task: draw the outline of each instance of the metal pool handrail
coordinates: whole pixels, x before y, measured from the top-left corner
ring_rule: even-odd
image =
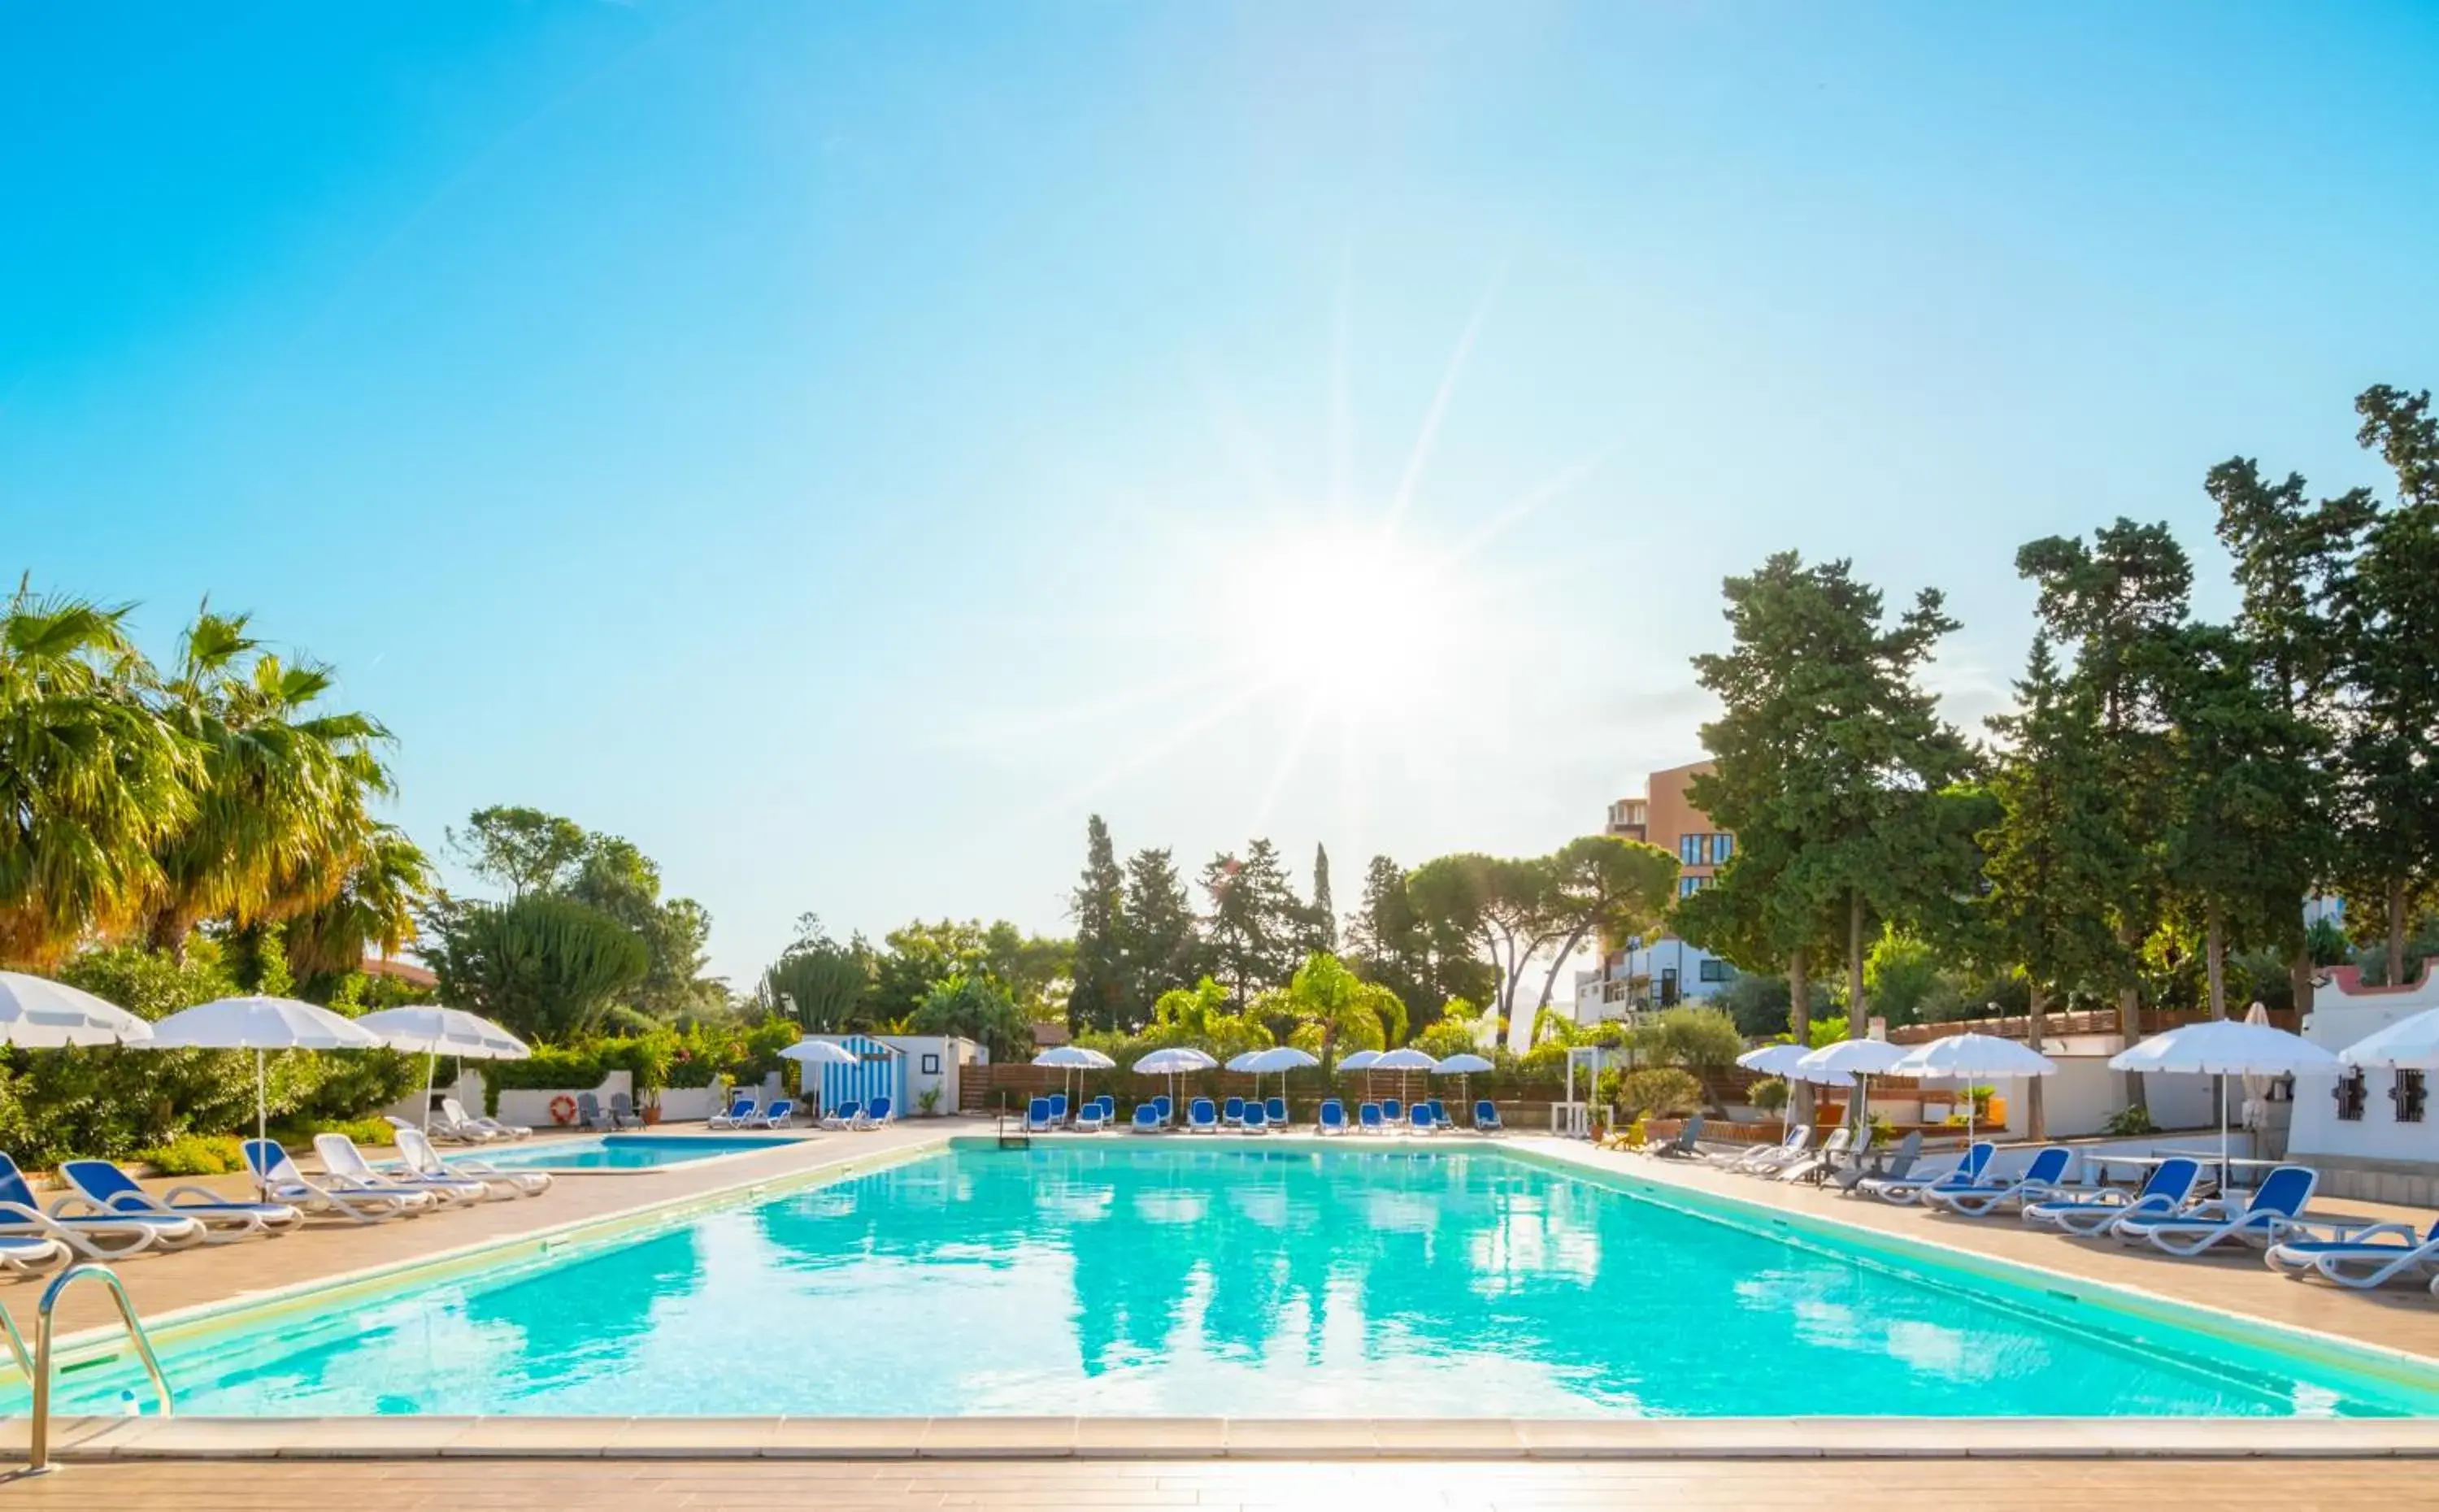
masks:
[[[32,1370],[33,1393],[27,1473],[38,1474],[48,1471],[48,1433],[54,1332],[54,1310],[59,1298],[74,1282],[86,1277],[98,1278],[108,1286],[125,1326],[158,1394],[163,1417],[173,1415],[172,1398],[158,1359],[122,1282],[108,1265],[83,1262],[69,1268],[51,1281],[39,1302],[37,1335]],[[16,1333],[12,1323],[8,1331]]]

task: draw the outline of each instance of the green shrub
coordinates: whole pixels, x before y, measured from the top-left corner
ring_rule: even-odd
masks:
[[[1778,1077],[1767,1077],[1755,1082],[1749,1091],[1748,1097],[1753,1106],[1764,1112],[1774,1112],[1786,1107],[1789,1097],[1789,1089],[1785,1079]]]
[[[152,1167],[158,1175],[171,1177],[187,1177],[233,1173],[245,1168],[240,1140],[233,1136],[189,1135],[181,1136],[164,1145],[135,1151],[134,1159]]]
[[[1668,1117],[1697,1112],[1702,1105],[1702,1089],[1700,1080],[1690,1073],[1673,1066],[1634,1071],[1620,1080],[1617,1101],[1631,1114]]]
[[[2113,1115],[2105,1123],[2103,1132],[2114,1136],[2141,1136],[2158,1132],[2158,1127],[2143,1107],[2127,1107]]]
[[[284,1147],[299,1148],[310,1145],[315,1135],[327,1132],[342,1134],[360,1146],[370,1147],[387,1146],[394,1142],[395,1130],[383,1118],[336,1119],[292,1118],[273,1125],[268,1132]]]
[[[648,1036],[591,1039],[561,1045],[534,1045],[532,1055],[524,1059],[483,1061],[479,1069],[485,1082],[487,1111],[496,1113],[500,1091],[507,1089],[595,1089],[614,1070],[628,1070],[638,1100],[650,1096],[668,1085],[678,1046],[678,1036],[665,1031]]]

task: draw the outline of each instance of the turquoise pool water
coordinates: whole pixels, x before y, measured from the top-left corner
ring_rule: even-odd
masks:
[[[792,1142],[781,1137],[726,1136],[658,1136],[635,1132],[581,1138],[554,1139],[525,1145],[481,1147],[456,1153],[506,1168],[641,1169],[660,1167],[745,1151],[770,1148]]]
[[[1932,1266],[1911,1269],[1719,1221],[1491,1150],[1203,1147],[1160,1142],[952,1151],[709,1215],[616,1245],[436,1284],[323,1317],[288,1315],[254,1332],[174,1347],[167,1362],[181,1412],[202,1414],[1576,1415],[2143,1415],[2423,1413],[2435,1405],[2412,1388],[2026,1290],[2021,1294]],[[73,1410],[112,1409],[134,1377],[111,1365],[67,1376],[63,1398]]]

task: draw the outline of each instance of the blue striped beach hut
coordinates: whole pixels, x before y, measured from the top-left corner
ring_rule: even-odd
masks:
[[[904,1052],[881,1041],[862,1035],[814,1037],[832,1041],[859,1057],[858,1064],[828,1064],[821,1067],[821,1111],[826,1112],[851,1100],[868,1109],[876,1097],[887,1096],[899,1115],[904,1115],[903,1073]]]

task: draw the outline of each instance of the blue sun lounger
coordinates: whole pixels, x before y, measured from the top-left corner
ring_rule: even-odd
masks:
[[[1161,1125],[1166,1127],[1173,1125],[1175,1116],[1173,1104],[1168,1094],[1163,1094],[1155,1096],[1151,1101]]]
[[[1488,1099],[1477,1099],[1473,1105],[1472,1115],[1473,1127],[1478,1130],[1499,1131],[1504,1129],[1494,1103]]]
[[[1330,1098],[1322,1103],[1318,1112],[1317,1131],[1321,1134],[1343,1134],[1348,1130],[1344,1104],[1340,1099]]]
[[[1239,1096],[1229,1096],[1221,1104],[1220,1118],[1222,1123],[1232,1127],[1242,1124],[1247,1104],[1245,1099]]]
[[[1385,1131],[1386,1124],[1380,1105],[1374,1102],[1364,1102],[1359,1106],[1359,1122],[1363,1132],[1374,1133]]]
[[[1980,1218],[2004,1207],[2020,1207],[2026,1202],[2056,1199],[2074,1154],[2071,1148],[2053,1146],[2038,1151],[2021,1178],[2012,1182],[1995,1181],[1959,1187],[1937,1187],[1924,1192],[1923,1203],[1962,1217]]]
[[[0,1153],[0,1236],[56,1241],[89,1258],[110,1261],[151,1249],[177,1249],[204,1241],[207,1233],[203,1223],[193,1217],[147,1212],[112,1212],[101,1214],[46,1214],[12,1158]]]
[[[1259,1103],[1248,1103],[1244,1110],[1241,1130],[1247,1133],[1267,1133],[1270,1127],[1265,1108]]]
[[[1921,1201],[1932,1190],[1960,1190],[1979,1184],[1983,1173],[1996,1149],[1991,1142],[1974,1142],[1955,1167],[1930,1174],[1906,1174],[1882,1178],[1866,1177],[1855,1183],[1854,1190],[1895,1203],[1907,1204]]]
[[[136,1181],[112,1161],[87,1159],[63,1162],[59,1170],[75,1196],[65,1200],[99,1215],[142,1213],[191,1218],[205,1226],[206,1242],[223,1243],[253,1236],[284,1234],[303,1224],[302,1211],[286,1203],[230,1201],[211,1189],[191,1183],[171,1188],[159,1198],[146,1192]],[[64,1211],[64,1206],[54,1206],[54,1217]]]
[[[2055,1227],[2070,1235],[2092,1236],[2107,1232],[2125,1218],[2169,1217],[2183,1207],[2199,1174],[2199,1163],[2187,1157],[2171,1157],[2154,1168],[2141,1189],[2130,1198],[2118,1191],[2098,1191],[2088,1197],[2029,1203],[2021,1210],[2025,1222]]]
[[[757,1114],[759,1105],[758,1096],[751,1094],[742,1094],[734,1097],[726,1112],[711,1116],[706,1123],[706,1129],[714,1130],[740,1128]]]
[[[1050,1131],[1056,1128],[1056,1122],[1052,1115],[1050,1099],[1046,1096],[1036,1095],[1029,1098],[1024,1127],[1025,1133],[1038,1133]]]
[[[1130,1125],[1131,1131],[1138,1133],[1154,1133],[1162,1131],[1164,1127],[1156,1107],[1150,1103],[1139,1104],[1134,1111]]]
[[[1188,1131],[1195,1133],[1217,1133],[1220,1128],[1216,1108],[1209,1098],[1198,1097],[1191,1100],[1188,1107],[1187,1121]]]
[[[1403,1124],[1406,1120],[1405,1108],[1400,1099],[1393,1097],[1382,1098],[1380,1104],[1383,1118],[1386,1123],[1393,1126]]]
[[[2269,1172],[2240,1209],[2226,1201],[2210,1202],[2175,1215],[2128,1217],[2112,1225],[2111,1233],[2125,1243],[2148,1242],[2164,1253],[2181,1257],[2197,1254],[2231,1239],[2267,1247],[2285,1236],[2307,1205],[2317,1184],[2318,1171],[2300,1165],[2281,1165]]]

